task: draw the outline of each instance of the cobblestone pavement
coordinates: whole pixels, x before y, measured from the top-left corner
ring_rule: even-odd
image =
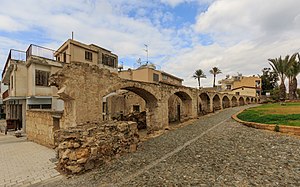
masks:
[[[60,174],[54,169],[55,165],[50,159],[55,158],[55,154],[54,150],[45,147],[32,142],[26,141],[26,137],[17,138],[11,135],[6,135],[0,134],[0,187],[7,186],[29,186],[33,184],[38,183],[44,180],[47,180],[54,177],[58,177]]]
[[[132,154],[128,154],[109,164],[107,164],[86,174],[40,184],[38,185],[53,186],[300,186],[300,138],[273,132],[254,129],[242,125],[230,119],[230,116],[245,107],[239,107],[224,110],[218,113],[208,116],[203,117],[192,124],[170,132],[144,142],[139,146],[138,151]]]

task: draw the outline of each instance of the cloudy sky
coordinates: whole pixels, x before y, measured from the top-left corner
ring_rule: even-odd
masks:
[[[71,32],[74,31],[74,39],[88,44],[94,43],[110,50],[119,56],[119,63],[123,63],[127,67],[137,67],[136,61],[139,57],[146,62],[145,44],[149,45],[149,61],[155,64],[162,70],[180,77],[184,79],[184,85],[196,87],[198,83],[192,77],[195,70],[201,69],[207,74],[207,79],[202,79],[202,86],[212,86],[212,75],[207,71],[215,66],[219,67],[223,72],[217,79],[224,78],[227,74],[234,75],[238,72],[247,75],[260,74],[262,68],[269,66],[267,59],[282,56],[300,51],[300,0],[294,0],[153,0],[75,0],[71,1],[61,0],[1,0],[0,13],[0,55],[1,69],[3,69],[10,48],[26,50],[30,43],[56,49],[65,41],[71,37]]]

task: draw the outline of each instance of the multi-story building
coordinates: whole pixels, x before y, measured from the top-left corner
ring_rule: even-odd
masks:
[[[240,75],[230,77],[228,76],[224,79],[221,80],[217,83],[221,84],[220,89],[222,92],[226,92],[230,94],[243,95],[256,97],[261,95],[261,78],[260,78],[256,76],[248,76],[250,77],[243,76],[239,74]]]
[[[97,65],[101,67],[106,68],[113,72],[117,73],[118,61],[118,56],[110,51],[94,44],[87,45],[71,39],[68,39],[54,54],[56,60],[61,62],[68,63],[72,61],[82,62]]]
[[[155,66],[152,64],[145,64],[147,65],[143,65],[138,68],[133,70],[131,69],[130,69],[123,71],[119,71],[119,77],[126,79],[133,80],[141,81],[145,82],[156,83],[160,82],[169,84],[178,85],[182,85],[182,83],[183,79],[182,79],[170,74],[163,71],[157,70]]]
[[[43,47],[31,44],[26,52],[18,50],[10,50],[2,75],[2,82],[9,87],[7,90],[3,90],[2,95],[6,110],[6,119],[16,121],[23,130],[26,131],[26,110],[37,109],[59,111],[63,111],[63,101],[58,99],[57,88],[49,86],[48,81],[49,76],[62,68],[64,64],[74,61],[85,63],[97,64],[101,67],[107,68],[117,73],[118,57],[107,50],[93,44],[89,45],[83,44],[74,40],[67,40],[57,51]]]

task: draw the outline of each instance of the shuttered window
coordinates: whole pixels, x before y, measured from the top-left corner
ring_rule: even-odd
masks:
[[[35,70],[35,85],[38,86],[50,86],[48,85],[48,81],[50,73],[50,72],[39,70]]]

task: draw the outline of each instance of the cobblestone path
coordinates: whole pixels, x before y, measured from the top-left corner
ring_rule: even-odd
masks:
[[[109,164],[85,174],[42,184],[48,186],[300,186],[300,138],[246,127],[230,119],[230,116],[246,106],[227,109],[212,115],[203,117],[192,124],[167,133],[142,143],[137,152],[132,154],[128,154]]]

